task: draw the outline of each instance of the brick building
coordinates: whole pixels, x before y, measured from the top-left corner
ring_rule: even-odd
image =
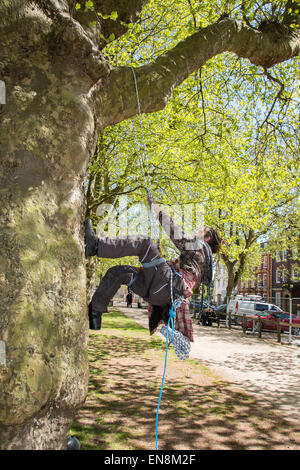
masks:
[[[254,269],[253,279],[245,281],[239,281],[237,292],[242,295],[251,294],[260,295],[265,300],[278,306],[288,312],[292,306],[292,312],[300,316],[300,263],[297,257],[296,249],[284,249],[286,250],[277,251],[275,255],[269,254],[266,249],[261,256],[261,264]],[[264,244],[262,248],[268,248]]]
[[[284,310],[289,311],[291,303],[293,313],[300,314],[300,263],[298,258],[297,260],[297,253],[296,249],[288,250],[286,249],[281,251],[277,251],[272,260],[272,276],[273,280],[272,285],[272,295],[276,304],[280,306]]]
[[[253,277],[249,280],[243,281],[239,281],[238,286],[238,293],[243,295],[252,294],[259,295],[265,298],[272,298],[272,255],[265,250],[261,256],[261,261],[259,265],[254,268]],[[261,245],[262,250],[267,247],[265,243]]]

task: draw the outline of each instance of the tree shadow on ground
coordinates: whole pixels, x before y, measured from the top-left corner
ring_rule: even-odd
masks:
[[[196,360],[180,361],[170,349],[165,382],[159,414],[158,429],[159,450],[174,450],[206,450],[219,449],[234,450],[299,449],[299,436],[293,426],[276,414],[274,403],[266,398],[260,402],[250,394],[245,393],[218,378]],[[90,384],[88,398],[73,425],[72,431],[80,440],[83,449],[130,449],[150,450],[155,448],[155,419],[164,362],[164,345],[158,337],[150,337],[132,325],[130,329],[120,327],[119,315],[114,315],[120,329],[105,329],[100,332],[92,332],[90,342]]]
[[[300,392],[298,385],[300,382],[300,370],[299,366],[300,358],[300,353],[299,349],[277,343],[274,339],[268,338],[263,340],[250,336],[243,335],[240,331],[230,332],[216,328],[207,329],[197,328],[197,337],[201,339],[201,334],[213,344],[220,342],[227,344],[232,344],[241,346],[239,352],[234,352],[229,348],[225,357],[219,359],[214,357],[213,363],[211,360],[204,360],[204,364],[215,369],[230,371],[236,376],[238,374],[240,378],[240,383],[247,391],[262,397],[266,402],[273,403],[274,408],[279,409],[284,413],[288,413],[290,419],[299,420],[299,414]]]

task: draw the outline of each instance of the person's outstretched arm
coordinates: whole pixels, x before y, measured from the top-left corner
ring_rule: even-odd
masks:
[[[172,241],[178,250],[181,252],[187,249],[186,243],[193,240],[193,238],[186,235],[181,227],[177,224],[174,221],[168,214],[162,211],[156,202],[152,198],[152,208],[154,211],[159,222],[166,233]]]

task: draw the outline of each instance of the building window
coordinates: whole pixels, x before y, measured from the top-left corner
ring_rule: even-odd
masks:
[[[287,282],[287,269],[283,269],[282,276],[282,282]]]
[[[262,280],[261,275],[262,274],[258,274],[257,279],[258,287],[261,287]]]
[[[254,288],[255,288],[255,281],[253,278],[251,281],[251,287]]]
[[[276,261],[279,262],[281,261],[281,256],[280,251],[276,251]]]
[[[294,260],[297,259],[297,249],[295,246],[292,250],[292,257]]]
[[[298,280],[298,270],[297,268],[293,268],[292,271],[292,280],[295,282],[299,281]]]
[[[275,295],[275,304],[279,307],[281,307],[281,294],[280,292],[276,292]]]
[[[276,283],[280,283],[281,282],[280,269],[277,269],[276,272]]]
[[[287,261],[287,251],[285,248],[282,253],[282,261]]]
[[[263,277],[263,287],[266,288],[267,286],[267,274],[264,274]]]
[[[263,259],[263,267],[266,268],[267,268],[268,262],[267,264],[268,259],[266,254]]]

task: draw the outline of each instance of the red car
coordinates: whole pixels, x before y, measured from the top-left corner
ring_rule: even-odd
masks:
[[[281,323],[286,323],[286,325],[281,325],[281,332],[289,331],[289,327],[290,315],[288,312],[277,312],[271,311],[270,313],[262,312],[256,315],[251,315],[247,317],[247,322],[246,324],[248,329],[253,329],[253,320],[256,320],[255,324],[255,328],[259,327],[258,326],[258,321],[257,321],[260,316],[262,324],[262,329],[267,330],[277,330],[277,319],[279,319]],[[300,317],[291,314],[292,323],[300,326]],[[300,335],[300,328],[296,327],[292,328],[292,335]],[[270,320],[272,321],[265,321]]]

